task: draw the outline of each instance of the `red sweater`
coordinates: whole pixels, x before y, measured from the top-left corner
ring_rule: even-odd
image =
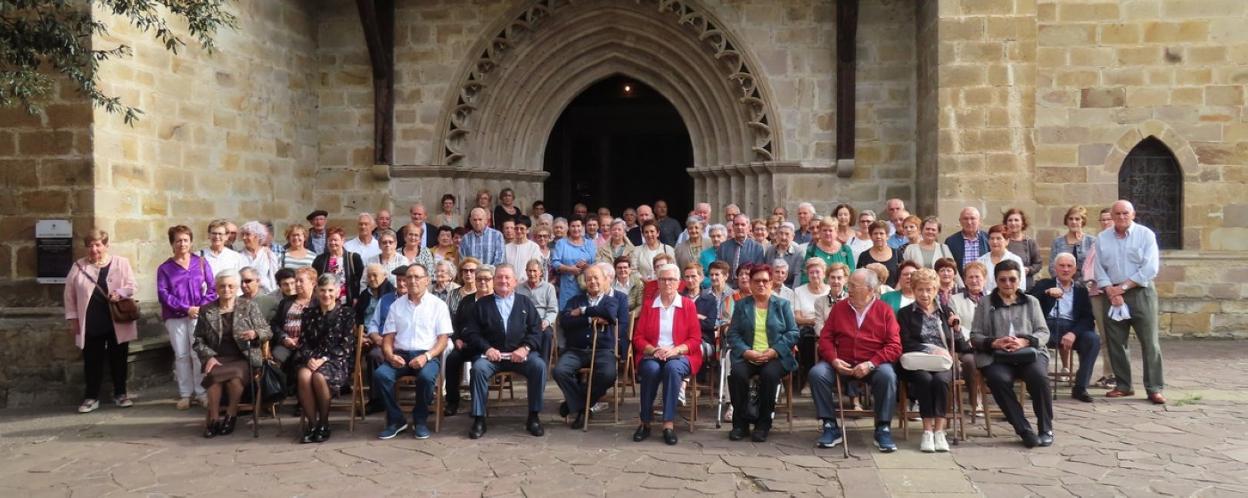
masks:
[[[898,361],[902,352],[899,334],[899,326],[891,307],[877,298],[869,307],[861,327],[857,325],[856,314],[848,299],[842,300],[834,305],[825,324],[818,341],[818,353],[821,359],[830,363],[839,358],[854,366],[864,361],[870,361],[876,366]]]
[[[697,373],[702,361],[700,324],[694,302],[687,297],[677,296],[681,301],[681,307],[675,310],[673,321],[673,343],[678,346],[684,343],[688,348],[687,358],[690,364],[691,372]],[[635,367],[643,360],[643,352],[648,345],[656,347],[659,340],[660,317],[659,308],[653,307],[653,300],[643,302],[637,321],[634,325],[633,342]]]

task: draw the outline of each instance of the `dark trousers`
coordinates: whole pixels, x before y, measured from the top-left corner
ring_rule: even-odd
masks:
[[[473,362],[471,371],[472,413],[474,417],[486,415],[490,379],[496,372],[518,372],[526,378],[529,413],[541,412],[546,379],[546,364],[541,356],[527,356],[526,361],[519,363],[508,361],[491,362],[482,356]]]
[[[469,359],[462,349],[457,348],[448,353],[446,358],[445,373],[446,399],[447,403],[457,404],[461,398],[460,393],[460,386],[462,381],[464,366]]]
[[[551,359],[551,351],[554,335],[553,328],[549,327],[541,332],[541,337],[539,350],[533,351],[533,353],[537,354],[545,361],[549,364]]]
[[[1031,431],[1031,426],[1025,416],[1024,411],[1014,389],[1014,381],[1022,378],[1033,403],[1033,410],[1036,414],[1038,430],[1042,433],[1052,430],[1052,405],[1051,394],[1048,385],[1047,366],[1048,358],[1042,355],[1035,361],[1025,365],[1009,365],[1001,363],[993,363],[979,370],[990,390],[996,403],[1018,435]]]
[[[816,346],[818,338],[817,334],[811,329],[803,328],[798,344],[798,369],[795,373],[794,384],[795,395],[800,394],[808,383],[808,377],[810,369],[814,366],[817,360],[816,353]]]
[[[568,349],[561,352],[557,365],[553,368],[552,377],[564,395],[567,404],[572,413],[582,413],[587,403],[586,396],[586,384],[580,378],[577,371],[590,365],[590,351],[582,349]],[[593,374],[592,379],[593,389],[589,396],[588,405],[595,403],[614,385],[617,374],[616,360],[613,352],[599,350],[593,358]]]
[[[779,359],[768,362],[762,365],[756,365],[743,360],[733,360],[728,381],[731,400],[734,411],[733,422],[734,428],[748,429],[749,423],[755,423],[758,430],[770,429],[775,405],[777,389],[783,377],[786,373]],[[758,403],[757,420],[749,420],[749,386],[751,378],[757,375],[759,377],[758,386]]]
[[[660,385],[664,389],[662,422],[674,421],[676,416],[678,401],[678,397],[684,378],[691,374],[691,365],[686,357],[681,356],[664,362],[653,358],[646,358],[641,361],[638,367],[641,406],[639,415],[641,422],[649,424],[653,419],[653,407]]]
[[[387,425],[399,425],[405,420],[394,388],[398,378],[406,376],[415,376],[415,405],[412,412],[413,423],[419,426],[426,425],[429,413],[429,405],[435,398],[435,386],[441,359],[435,357],[418,370],[406,365],[400,368],[396,368],[388,362],[378,365],[372,374],[371,392],[379,398],[387,413]],[[394,350],[395,354],[403,358],[404,362],[408,364],[416,357],[423,355],[425,351],[414,351]]]
[[[1073,347],[1079,359],[1079,367],[1076,374],[1073,392],[1078,393],[1086,392],[1097,356],[1101,348],[1100,338],[1094,329],[1081,331],[1073,330],[1073,321],[1059,318],[1047,318],[1050,335],[1049,348],[1056,348],[1060,343],[1061,337],[1068,331],[1073,331],[1076,336]]]
[[[84,399],[98,399],[100,389],[103,377],[103,368],[106,361],[109,365],[113,388],[114,397],[127,394],[126,384],[128,369],[128,343],[117,344],[115,334],[104,334],[96,337],[86,337],[84,341],[83,356],[85,387]]]
[[[941,372],[917,371],[903,370],[903,376],[908,383],[908,398],[918,401],[920,416],[925,419],[942,418],[947,415],[949,399],[953,374],[951,370]]]
[[[377,344],[370,347],[364,356],[363,361],[365,367],[364,378],[370,379],[374,379],[378,368],[385,363],[384,352],[381,345]],[[369,400],[368,403],[371,406],[380,406],[385,401],[379,390],[376,386],[370,386],[368,393]],[[395,354],[400,354],[397,349]],[[409,362],[411,358],[406,358]],[[423,350],[419,353],[423,354]]]

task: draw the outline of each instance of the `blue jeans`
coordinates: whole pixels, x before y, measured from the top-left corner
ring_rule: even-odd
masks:
[[[650,423],[653,418],[653,407],[661,383],[664,391],[662,421],[666,422],[675,420],[678,402],[678,396],[684,378],[690,375],[691,367],[686,357],[682,356],[664,362],[653,358],[646,358],[641,361],[638,370],[641,397],[640,418],[643,423]]]
[[[396,368],[388,362],[383,363],[374,370],[372,378],[372,391],[378,394],[385,407],[387,414],[387,425],[398,425],[404,420],[394,388],[397,378],[405,376],[416,376],[416,400],[412,413],[414,425],[426,425],[429,412],[429,405],[434,399],[434,389],[440,366],[440,358],[434,357],[419,370],[406,366]],[[414,351],[394,350],[395,354],[403,358],[405,363],[410,363],[413,358],[423,355],[425,351]]]
[[[876,366],[876,369],[863,378],[870,386],[874,404],[875,422],[877,426],[889,425],[896,410],[898,381],[894,367],[890,362]],[[830,363],[821,361],[810,370],[809,381],[816,406],[818,418],[830,420],[836,425],[836,391],[836,372]],[[841,381],[842,389],[846,386],[850,378],[842,376]]]
[[[472,417],[485,417],[489,392],[489,381],[496,372],[518,372],[526,378],[527,384],[528,407],[530,412],[538,412],[542,410],[543,397],[546,380],[546,362],[538,355],[530,354],[523,363],[516,363],[509,361],[491,362],[483,356],[475,360],[472,364],[470,387],[472,394]]]

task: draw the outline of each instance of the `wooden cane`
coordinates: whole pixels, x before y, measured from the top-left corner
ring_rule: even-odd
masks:
[[[593,334],[591,340],[591,352],[589,365],[584,407],[584,423],[582,429],[583,433],[588,431],[591,403],[594,366],[596,355],[596,350],[600,326],[597,322],[590,318],[591,328]]]

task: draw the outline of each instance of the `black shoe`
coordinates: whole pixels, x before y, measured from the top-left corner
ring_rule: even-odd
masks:
[[[540,437],[544,435],[544,431],[538,413],[531,412],[526,423],[526,430],[532,435],[536,437]]]
[[[748,427],[734,427],[729,434],[729,439],[732,441],[738,441],[742,440],[746,438],[748,434]]]
[[[1092,403],[1094,402],[1093,398],[1089,395],[1087,391],[1080,391],[1076,392],[1072,392],[1072,398],[1079,401],[1087,403]]]
[[[304,434],[300,440],[301,444],[307,444],[316,442],[317,428],[315,427],[310,427]]]
[[[218,432],[218,423],[214,421],[213,423],[208,425],[204,430],[202,437],[211,439],[216,436]]]
[[[572,424],[572,429],[576,430],[580,430],[585,428],[586,423],[583,412],[578,412]]]
[[[227,416],[224,421],[220,423],[221,428],[219,433],[222,435],[227,435],[232,434],[235,428],[237,420],[237,416]]]
[[[571,411],[566,401],[560,403],[558,412],[561,417],[566,418],[570,415]]]
[[[662,433],[664,442],[668,445],[675,445],[678,443],[678,439],[675,433],[675,429],[669,429],[665,428]]]
[[[330,439],[331,435],[331,431],[328,424],[323,424],[318,427],[314,436],[312,442],[317,443],[322,443]]]
[[[1025,432],[1020,434],[1023,444],[1027,448],[1032,448],[1036,447],[1039,443],[1038,439],[1037,434],[1029,430]]]
[[[633,442],[640,442],[650,437],[651,433],[651,430],[649,426],[641,423],[633,435]]]
[[[1054,442],[1054,435],[1052,431],[1047,431],[1040,434],[1038,438],[1038,445],[1041,447],[1047,447],[1051,446]]]
[[[468,435],[470,439],[478,439],[486,433],[486,428],[485,417],[474,417],[474,419]]]
[[[751,436],[751,440],[754,442],[766,442],[768,437],[769,432],[769,428],[756,427]]]
[[[458,408],[458,400],[447,400],[443,408],[443,415],[448,417],[456,415]]]

